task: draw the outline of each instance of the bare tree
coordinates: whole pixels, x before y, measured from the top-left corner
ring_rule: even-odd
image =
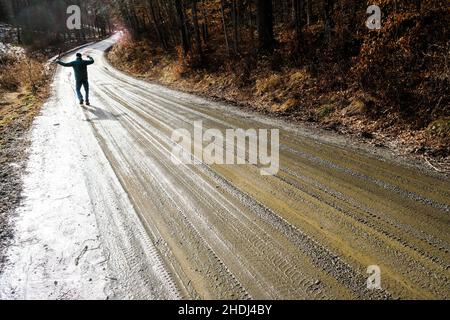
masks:
[[[260,52],[270,53],[273,51],[275,43],[274,37],[273,24],[273,9],[272,0],[256,0],[257,10],[257,22],[259,42],[259,48]]]

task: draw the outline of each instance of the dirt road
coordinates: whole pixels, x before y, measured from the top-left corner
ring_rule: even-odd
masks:
[[[97,60],[90,70],[92,106],[83,108],[76,105],[71,70],[59,68],[55,80],[55,96],[47,105],[34,128],[32,154],[25,185],[26,203],[17,215],[18,232],[29,232],[11,253],[11,264],[0,278],[1,294],[5,297],[52,296],[55,272],[66,289],[59,289],[56,298],[105,297],[256,299],[315,299],[450,298],[450,184],[447,178],[427,174],[347,145],[343,140],[312,135],[309,131],[283,122],[137,80],[115,70],[105,59],[104,52],[113,42],[108,40],[84,49]],[[173,146],[171,139],[173,130],[183,128],[192,130],[193,121],[203,120],[204,129],[253,128],[280,129],[280,169],[277,175],[264,177],[254,165],[176,165],[170,159]],[[367,268],[372,265],[380,266],[381,274],[381,289],[367,289]],[[59,226],[60,236],[56,234],[49,240],[43,226],[27,220],[26,214]],[[35,278],[32,291],[16,279],[27,273],[24,266],[34,266],[26,277]],[[31,262],[23,254],[30,249],[34,258],[41,262]],[[58,261],[58,250],[67,252],[67,260]],[[86,259],[83,272],[74,262]],[[43,248],[42,241],[52,248],[52,256]],[[86,245],[81,240],[94,238],[82,255]],[[81,213],[84,218],[77,222],[74,213]],[[89,281],[97,290],[92,292]],[[93,227],[84,228],[83,222]],[[71,225],[72,234],[66,230]]]

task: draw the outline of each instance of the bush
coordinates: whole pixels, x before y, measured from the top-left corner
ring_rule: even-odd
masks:
[[[428,132],[439,137],[446,138],[450,138],[450,117],[446,117],[448,118],[444,118],[433,121],[428,127]]]
[[[21,87],[28,89],[35,93],[43,86],[47,80],[48,76],[42,63],[34,59],[23,56],[20,58],[8,55],[0,56],[0,91],[7,91],[11,92],[16,91]]]
[[[14,67],[17,63],[17,59],[13,55],[7,54],[2,54],[0,57],[0,91],[14,91],[18,88],[20,83],[15,72],[13,72]]]
[[[263,95],[267,93],[272,93],[278,89],[282,84],[283,80],[281,76],[276,74],[273,74],[266,78],[257,80],[256,83],[256,90],[258,95]]]
[[[376,113],[382,115],[387,106],[393,106],[403,120],[409,122],[416,128],[426,127],[430,122],[438,118],[449,114],[449,99],[446,93],[450,83],[449,65],[448,58],[450,47],[448,28],[443,27],[450,25],[450,21],[447,10],[440,8],[412,13],[401,13],[389,16],[381,32],[374,32],[363,43],[360,54],[352,71],[362,89],[382,99],[386,103],[377,107]]]

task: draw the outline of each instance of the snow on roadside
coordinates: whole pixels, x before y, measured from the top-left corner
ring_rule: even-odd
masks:
[[[18,56],[20,55],[20,56],[25,54],[25,50],[23,48],[9,44],[1,42],[0,43],[0,55],[6,54],[10,54]]]
[[[22,48],[18,46],[13,45],[8,42],[12,42],[15,37],[15,33],[13,28],[9,25],[2,23],[0,23],[0,55],[6,54],[19,55],[24,55],[26,51]]]
[[[43,108],[43,112],[36,120],[32,131],[30,157],[24,177],[24,202],[12,218],[16,236],[11,247],[7,251],[8,262],[0,276],[0,299],[105,299],[113,295],[105,266],[106,257],[102,249],[96,225],[95,215],[91,214],[92,210],[88,194],[84,186],[83,173],[75,169],[80,167],[82,157],[77,150],[79,138],[73,124],[76,116],[66,103],[65,108],[57,108],[60,104],[54,101]]]
[[[0,299],[150,299],[178,299],[179,295],[176,287],[160,258],[155,246],[151,241],[132,204],[110,165],[81,109],[76,105],[71,70],[59,68],[56,73],[53,90],[54,94],[42,109],[41,115],[36,118],[32,130],[30,156],[24,178],[23,202],[13,217],[15,238],[7,253],[8,260],[0,277]]]

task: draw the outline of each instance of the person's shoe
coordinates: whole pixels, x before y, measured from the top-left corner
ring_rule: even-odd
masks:
[[[80,105],[84,105],[84,101],[82,99],[80,102]]]
[[[86,101],[86,106],[90,106],[90,101]]]

